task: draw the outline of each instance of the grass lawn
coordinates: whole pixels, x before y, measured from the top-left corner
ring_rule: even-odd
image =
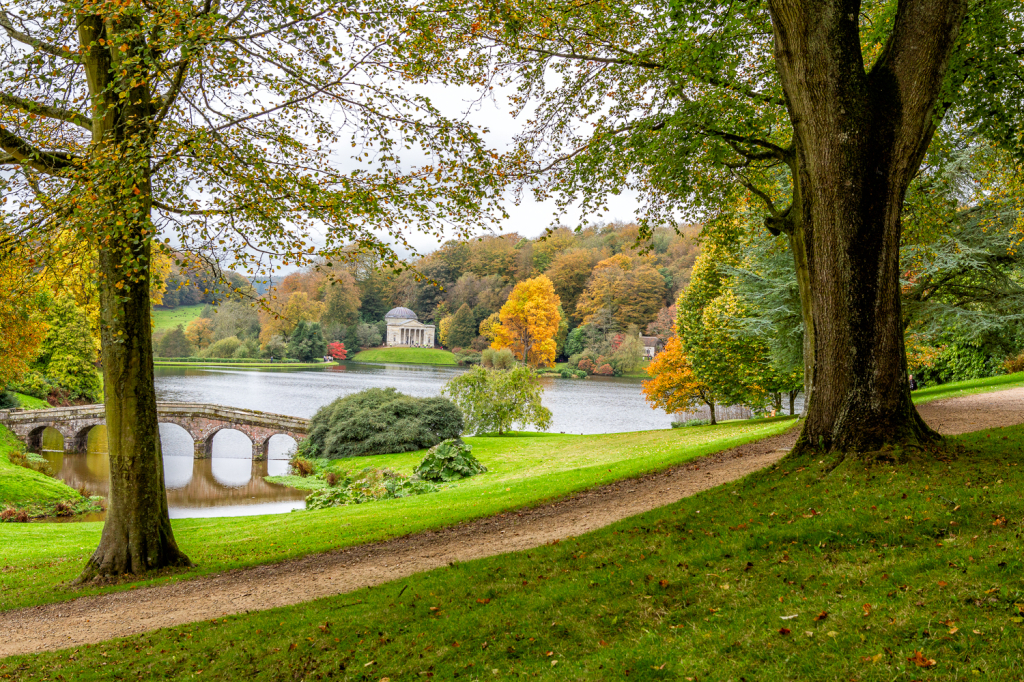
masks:
[[[1024,544],[1020,536],[1024,507],[1024,426],[959,436],[952,441],[965,449],[898,465],[815,457],[794,458],[740,480],[557,545],[454,565],[387,584],[305,604],[177,627],[65,652],[7,658],[2,664],[14,679],[118,679],[144,673],[151,678],[185,679],[200,673],[208,679],[491,680],[519,678],[561,680],[1020,680],[1024,675]]]
[[[912,394],[914,404],[923,404],[935,400],[1008,389],[1024,386],[1024,372],[952,383],[920,389]]]
[[[373,363],[396,363],[442,365],[457,365],[454,355],[447,350],[426,348],[377,348],[364,350],[349,359],[351,361]]]
[[[46,409],[52,406],[46,401],[27,395],[15,392],[14,394],[20,404],[21,409]]]
[[[198,318],[205,307],[205,303],[188,306],[181,306],[169,309],[152,308],[151,313],[154,330],[173,328],[179,324],[186,325],[192,320]]]
[[[790,420],[753,420],[712,427],[586,436],[570,435],[520,434],[516,436],[467,438],[475,454],[489,469],[488,473],[451,485],[439,493],[325,510],[261,516],[173,520],[177,543],[200,568],[184,574],[150,579],[150,583],[284,560],[334,548],[372,542],[494,514],[509,509],[540,504],[583,489],[660,469],[703,455],[784,431],[794,423]],[[0,610],[67,599],[97,592],[99,588],[71,591],[59,585],[75,577],[98,544],[101,523],[67,524],[0,524],[0,567]],[[386,465],[408,474],[422,458],[422,452],[359,458],[342,463],[355,468]]]
[[[83,500],[79,493],[62,482],[39,472],[11,463],[9,455],[22,449],[15,435],[5,428],[0,427],[0,509],[11,507],[33,511],[40,511],[49,508],[58,501],[70,501],[77,502]],[[0,564],[5,558],[7,547],[0,543]],[[6,527],[15,524],[2,524]]]

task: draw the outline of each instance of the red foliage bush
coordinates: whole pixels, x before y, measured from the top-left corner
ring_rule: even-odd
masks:
[[[335,360],[345,360],[347,351],[343,343],[339,342],[331,342],[327,348],[327,354],[333,356]]]
[[[578,369],[586,372],[590,374],[594,373],[595,367],[593,362],[588,358],[583,358],[579,360]]]
[[[610,364],[605,363],[599,367],[595,371],[594,369],[594,374],[608,376],[614,375],[614,370]]]

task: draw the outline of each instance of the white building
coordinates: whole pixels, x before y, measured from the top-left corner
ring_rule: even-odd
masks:
[[[431,325],[426,325],[419,322],[415,313],[410,309],[403,307],[396,307],[387,313],[384,318],[387,326],[386,346],[395,346],[433,347],[435,340],[435,327]]]

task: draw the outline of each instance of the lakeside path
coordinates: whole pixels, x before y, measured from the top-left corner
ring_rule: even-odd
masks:
[[[78,599],[72,601],[0,613],[5,637],[0,642],[0,657],[67,648],[223,616],[292,605],[384,583],[450,564],[526,549],[585,533],[737,479],[779,461],[795,441],[798,432],[793,428],[787,433],[712,455],[661,472],[596,488],[551,504],[378,543],[159,586]],[[918,408],[923,418],[934,428],[947,435],[1024,423],[1024,387],[933,402]]]

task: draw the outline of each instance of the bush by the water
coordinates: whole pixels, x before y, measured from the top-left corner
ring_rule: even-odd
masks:
[[[472,447],[457,440],[446,440],[431,448],[414,472],[415,476],[423,480],[430,481],[448,482],[458,480],[486,472],[487,468],[478,461],[471,453]]]
[[[683,428],[709,425],[711,420],[699,419],[690,419],[692,420],[680,421],[673,421],[671,425],[674,428]]]
[[[387,468],[368,467],[355,474],[347,474],[343,477],[336,477],[334,484],[330,487],[315,491],[306,498],[306,510],[312,510],[354,504],[360,504],[385,499],[394,499],[435,492],[439,490],[438,486],[429,482],[408,477]]]
[[[444,398],[418,398],[402,394],[393,388],[372,388],[336,400],[320,409],[310,422],[309,437],[300,444],[299,451],[303,456],[333,459],[365,455],[398,453],[432,447],[444,440],[460,437],[464,425],[462,412],[453,402]]]

